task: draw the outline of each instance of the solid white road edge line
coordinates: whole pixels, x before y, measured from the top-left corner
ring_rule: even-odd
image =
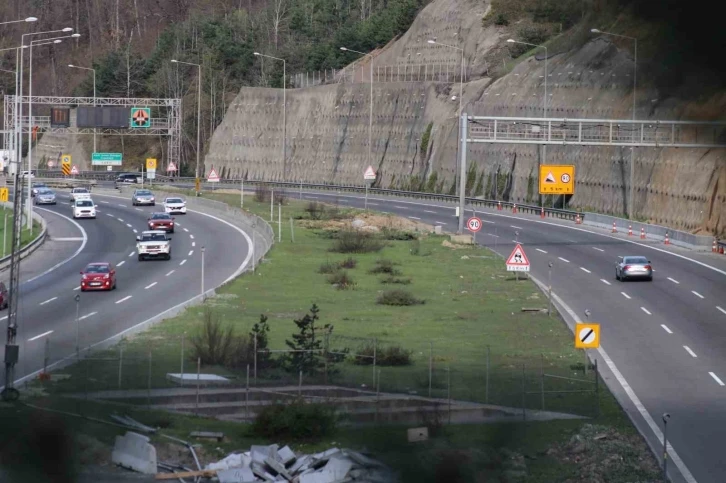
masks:
[[[59,297],[54,297],[52,298],[40,303],[41,306],[49,303],[57,299]]]
[[[77,320],[83,320],[97,314],[99,312],[92,312],[90,313],[78,318],[80,319]]]
[[[686,351],[694,358],[697,358],[697,355],[687,346],[683,346]]]
[[[632,299],[631,298],[627,293],[623,292],[621,292],[622,295],[628,299]]]
[[[641,307],[641,310],[647,314],[650,315],[651,315],[653,314],[644,307]]]
[[[53,330],[50,330],[46,332],[33,337],[27,340],[30,342],[30,341],[34,341],[50,334],[54,332]]]
[[[692,291],[693,294],[702,299],[706,298],[705,297],[699,293],[695,291]]]
[[[159,282],[154,282],[144,288],[146,290],[147,290],[156,285]]]
[[[711,372],[709,372],[709,375],[721,386],[722,386],[726,385],[722,381],[715,373]]]
[[[602,282],[608,285],[610,285],[612,284],[608,281],[604,279],[600,279]]]
[[[121,303],[133,297],[130,295],[127,296],[115,302],[117,304]]]
[[[661,326],[667,333],[672,334],[674,333],[664,324],[661,324]]]
[[[81,233],[83,240],[78,248],[71,256],[25,282],[23,283],[30,283],[52,272],[78,256],[85,247],[88,241],[88,237],[86,232],[80,224],[74,220],[66,216],[44,208],[36,207],[33,209],[47,211],[63,218],[75,225]]]

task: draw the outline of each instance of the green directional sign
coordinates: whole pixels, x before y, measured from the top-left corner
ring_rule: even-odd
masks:
[[[150,128],[151,125],[150,108],[146,108],[132,107],[131,111],[130,128]]]
[[[122,158],[122,153],[92,153],[92,165],[99,166],[121,166],[123,157]]]

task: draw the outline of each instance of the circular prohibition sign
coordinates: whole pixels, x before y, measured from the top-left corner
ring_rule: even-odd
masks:
[[[472,217],[468,219],[467,224],[467,229],[470,231],[474,232],[478,232],[482,227],[482,222],[480,218],[476,217]]]

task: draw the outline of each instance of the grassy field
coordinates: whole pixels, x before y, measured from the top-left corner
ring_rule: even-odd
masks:
[[[12,240],[12,227],[13,219],[12,210],[2,206],[0,209],[0,251],[2,251],[4,245],[6,250],[2,254],[3,257],[10,254],[10,249]],[[34,221],[32,233],[24,227],[21,236],[21,246],[25,245],[34,239],[40,232],[42,226]],[[7,214],[7,230],[6,232],[5,219]]]

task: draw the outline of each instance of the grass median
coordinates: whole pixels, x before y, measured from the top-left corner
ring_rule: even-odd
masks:
[[[0,250],[2,250],[2,257],[10,255],[11,251],[13,222],[14,218],[12,209],[3,206],[0,212]],[[36,238],[42,229],[41,224],[33,221],[33,231],[28,230],[24,223],[21,234],[21,247],[26,245]]]

